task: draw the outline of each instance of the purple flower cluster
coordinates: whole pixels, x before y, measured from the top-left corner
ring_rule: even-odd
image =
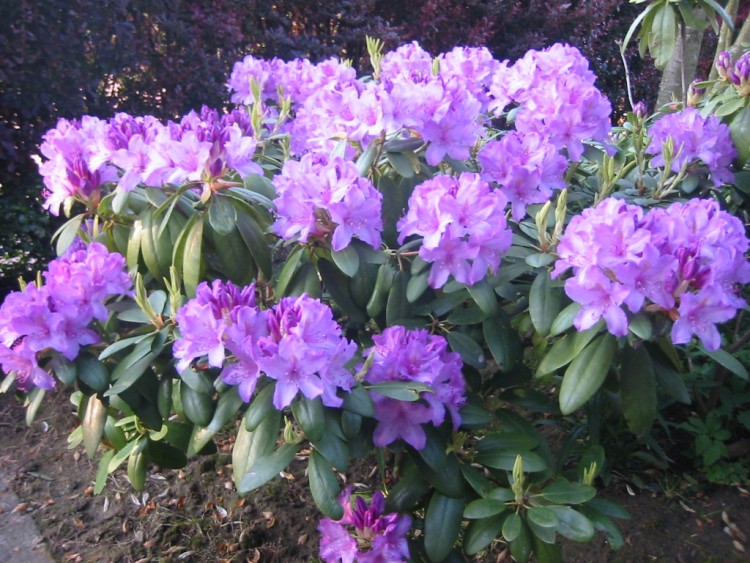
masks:
[[[40,149],[46,160],[39,167],[45,186],[45,207],[57,216],[61,204],[71,197],[89,204],[96,204],[101,196],[101,186],[106,183],[116,183],[119,190],[130,191],[141,183],[155,187],[188,181],[200,181],[220,176],[233,169],[243,178],[252,173],[262,174],[261,167],[252,161],[257,144],[247,112],[238,110],[220,116],[216,111],[204,107],[200,113],[192,112],[183,117],[179,123],[169,121],[166,125],[150,116],[136,117],[121,113],[107,121],[87,116],[78,121],[60,120],[55,128],[46,133]]]
[[[547,202],[552,196],[552,189],[566,187],[563,177],[568,164],[567,159],[545,138],[534,132],[523,133],[511,131],[499,140],[488,142],[479,153],[478,157],[482,172],[482,177],[489,182],[495,181],[502,188],[502,192],[508,199],[512,206],[512,217],[519,222],[525,215],[525,210],[528,205]]]
[[[270,60],[260,59],[248,54],[243,60],[235,63],[227,85],[228,89],[233,92],[230,100],[235,104],[252,105],[255,101],[250,86],[252,79],[256,82],[260,91],[262,101],[278,101],[280,88],[282,96],[290,98],[293,107],[297,107],[315,93],[323,89],[356,82],[356,71],[351,67],[334,58],[329,59],[313,65],[308,59],[296,59],[286,62],[276,58]]]
[[[351,487],[347,487],[339,497],[339,502],[344,509],[344,516],[338,522],[327,518],[322,519],[318,527],[321,534],[320,549],[320,557],[327,563],[372,563],[409,561],[409,551],[406,536],[411,526],[411,518],[407,515],[400,516],[396,513],[384,514],[385,504],[383,494],[379,491],[374,493],[369,504],[360,496],[356,497],[354,509],[352,508]]]
[[[336,388],[351,389],[356,382],[344,365],[353,357],[356,346],[342,337],[340,328],[333,318],[330,308],[315,299],[304,296],[282,299],[272,310],[261,311],[256,307],[253,285],[240,289],[229,282],[216,281],[210,286],[204,282],[197,289],[196,296],[179,310],[176,317],[181,336],[174,341],[173,352],[178,370],[183,371],[196,359],[206,357],[211,367],[223,367],[221,377],[227,384],[236,385],[243,400],[249,402],[262,373],[276,381],[273,403],[280,410],[288,406],[299,391],[311,399],[320,396],[326,406],[340,406],[343,402],[336,394]],[[234,358],[227,362],[229,354]]]
[[[708,350],[717,350],[721,343],[716,323],[728,321],[746,304],[737,294],[737,285],[750,282],[750,263],[744,256],[748,249],[748,241],[741,221],[721,209],[716,201],[696,199],[684,203],[674,203],[667,208],[654,208],[644,215],[643,208],[611,198],[573,218],[558,246],[559,259],[552,274],[554,278],[572,267],[574,276],[565,281],[566,294],[583,306],[573,322],[578,330],[587,330],[603,316],[609,331],[616,336],[625,336],[628,330],[628,319],[622,305],[635,314],[642,309],[662,311],[674,320],[671,333],[672,341],[677,344],[687,343],[696,334]]]
[[[663,145],[671,137],[673,144],[673,157],[671,168],[677,174],[683,167],[697,160],[701,161],[707,165],[714,185],[718,187],[725,183],[731,183],[735,180],[730,168],[737,154],[731,139],[729,127],[723,123],[714,115],[704,118],[697,109],[688,107],[678,112],[665,115],[654,123],[648,132],[652,138],[645,152],[656,156],[650,161],[653,166],[664,166]]]
[[[52,261],[44,274],[45,284],[40,287],[31,284],[23,291],[10,293],[0,307],[0,364],[5,372],[15,371],[19,389],[28,390],[34,385],[48,390],[55,386],[52,377],[38,365],[38,354],[52,349],[71,361],[76,358],[81,347],[99,342],[99,335],[88,327],[94,319],[104,321],[109,315],[104,303],[110,296],[129,294],[133,285],[125,270],[125,258],[116,253],[110,253],[103,245],[96,243],[86,246],[81,243],[74,243],[63,256]]]
[[[451,274],[457,282],[472,285],[483,279],[488,271],[495,272],[500,264],[501,255],[509,249],[511,244],[511,233],[506,224],[504,211],[508,199],[498,190],[493,190],[478,174],[464,173],[457,177],[441,175],[416,186],[409,200],[407,214],[398,222],[399,242],[411,235],[423,236],[423,242],[418,253],[422,259],[433,264],[429,276],[429,284],[434,288],[443,287]]]
[[[588,62],[576,48],[563,44],[556,44],[542,51],[531,50],[512,66],[504,65],[495,73],[489,90],[493,101],[489,108],[499,113],[511,104],[519,105],[515,120],[515,129],[522,133],[534,132],[543,137],[558,149],[566,149],[571,160],[578,161],[583,153],[582,141],[591,139],[601,141],[605,140],[611,128],[610,119],[611,105],[604,95],[594,86],[595,76],[589,69]]]
[[[340,157],[329,158],[308,153],[299,161],[287,161],[282,170],[273,180],[278,196],[275,200],[277,219],[273,226],[274,231],[281,237],[288,240],[296,237],[302,242],[330,237],[331,247],[337,251],[346,248],[354,236],[376,248],[380,247],[383,225],[381,215],[381,194],[368,179],[360,176],[355,164]]]
[[[401,326],[393,326],[384,330],[382,334],[372,337],[375,345],[367,351],[367,356],[374,355],[371,366],[365,377],[366,382],[372,384],[391,381],[415,382],[431,386],[432,392],[422,392],[418,402],[406,402],[386,397],[373,390],[371,394],[375,407],[375,417],[378,422],[373,438],[375,445],[384,447],[400,438],[418,450],[425,448],[426,436],[421,425],[429,422],[438,427],[445,420],[446,410],[450,413],[454,429],[459,428],[461,421],[459,411],[465,400],[465,384],[461,370],[463,365],[459,355],[448,351],[446,338],[430,334],[425,330],[408,330]]]

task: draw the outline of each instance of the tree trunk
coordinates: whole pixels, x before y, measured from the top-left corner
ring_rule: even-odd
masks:
[[[657,109],[671,102],[675,99],[679,101],[684,100],[686,94],[685,89],[695,77],[703,35],[701,31],[691,27],[685,27],[684,36],[681,32],[677,38],[677,42],[672,56],[663,72],[656,105]]]

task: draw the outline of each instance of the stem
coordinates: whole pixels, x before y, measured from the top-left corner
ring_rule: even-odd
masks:
[[[683,105],[687,107],[687,83],[686,54],[686,27],[684,21],[681,20],[679,26],[680,32],[681,44],[680,48],[681,48],[680,68],[681,74],[682,98]]]
[[[627,61],[625,50],[622,42],[618,42],[620,45],[620,53],[622,61],[624,66],[625,72],[626,86],[627,94],[631,109],[634,109],[635,105],[632,92],[632,86],[630,78],[630,72]]]

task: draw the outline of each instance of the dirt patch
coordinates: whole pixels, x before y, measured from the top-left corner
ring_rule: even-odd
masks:
[[[134,495],[122,471],[111,477],[103,495],[92,495],[97,463],[89,461],[81,449],[67,450],[66,438],[77,422],[63,391],[48,396],[32,428],[25,425],[23,408],[13,396],[0,395],[0,470],[11,478],[12,486],[24,506],[20,508],[34,516],[55,560],[88,562],[239,561],[309,561],[317,555],[318,543],[316,528],[320,515],[309,496],[303,463],[293,464],[287,479],[276,479],[261,490],[241,498],[234,490],[231,479],[229,444],[222,446],[218,457],[194,459],[183,471],[152,471],[143,492]],[[746,561],[749,557],[738,549],[745,546],[741,535],[726,533],[722,513],[743,533],[750,533],[750,510],[747,495],[736,487],[717,487],[692,496],[635,491],[630,495],[623,481],[612,484],[602,495],[621,504],[631,513],[632,520],[618,522],[626,544],[618,552],[612,552],[601,533],[589,544],[564,543],[565,562],[642,562],[646,561],[709,562]],[[503,552],[499,545],[493,552]]]

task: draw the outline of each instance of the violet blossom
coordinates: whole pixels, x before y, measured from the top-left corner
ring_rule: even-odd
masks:
[[[360,496],[352,500],[351,487],[347,487],[340,495],[338,500],[344,509],[344,515],[341,520],[336,521],[329,518],[323,518],[317,528],[321,534],[320,547],[320,557],[327,563],[351,563],[355,561],[362,563],[393,562],[408,561],[410,555],[406,536],[411,526],[411,516],[394,513],[384,514],[385,504],[383,495],[379,490],[374,493],[369,504]]]
[[[403,242],[408,236],[415,235],[424,237],[419,252],[420,257],[432,265],[428,283],[435,288],[443,287],[451,274],[457,282],[473,285],[485,277],[488,272],[496,272],[503,254],[511,246],[511,233],[507,227],[503,211],[508,201],[501,191],[492,189],[478,174],[464,173],[457,177],[439,175],[418,185],[414,190],[409,200],[407,214],[398,222],[399,242]]]
[[[426,330],[408,330],[401,326],[393,326],[384,330],[382,334],[372,337],[375,345],[366,352],[366,356],[375,355],[364,381],[372,384],[389,381],[408,381],[428,385],[432,391],[420,393],[420,402],[406,402],[386,397],[373,390],[371,394],[375,407],[375,417],[378,422],[373,439],[376,446],[383,447],[401,438],[419,451],[425,446],[426,436],[421,425],[427,423],[439,426],[445,420],[446,412],[450,413],[453,428],[457,429],[461,422],[459,411],[465,400],[465,384],[461,370],[463,365],[458,353],[448,351],[447,342],[443,337],[429,334]]]

